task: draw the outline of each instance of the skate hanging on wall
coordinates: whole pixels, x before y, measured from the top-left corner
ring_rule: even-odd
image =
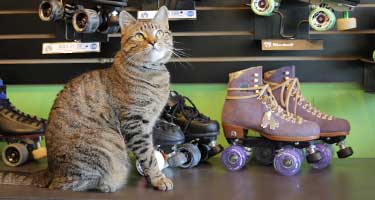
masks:
[[[127,4],[127,0],[88,0],[84,1],[64,0],[44,0],[40,3],[38,12],[40,20],[47,22],[55,22],[58,24],[57,33],[60,38],[64,38],[69,41],[73,41],[75,42],[53,43],[47,43],[43,44],[43,54],[72,53],[83,53],[100,52],[100,42],[108,42],[108,34],[117,33],[119,30],[118,16],[120,12]]]
[[[311,28],[317,31],[324,31],[332,29],[336,23],[337,30],[342,31],[353,29],[357,28],[357,23],[356,18],[350,18],[349,12],[353,10],[360,2],[360,0],[311,0],[311,11],[309,17],[309,23]],[[339,12],[343,12],[343,17],[336,20],[335,11]]]
[[[281,1],[265,0],[252,0],[249,5],[255,14],[254,16],[254,39],[261,40],[261,46],[264,51],[271,51],[310,50],[323,50],[323,40],[311,40],[309,36],[310,30],[308,23],[308,18],[310,10],[308,3],[297,0],[285,0]],[[270,26],[264,26],[264,24],[273,24]]]
[[[360,2],[360,0],[300,0],[301,2],[305,2],[311,4],[311,9],[309,15],[309,24],[311,28],[317,31],[326,31],[332,29],[336,25],[338,30],[342,31],[356,28],[357,26],[356,18],[349,18],[349,12],[353,10]],[[256,15],[265,16],[271,16],[275,12],[277,12],[281,4],[283,0],[251,0],[251,3],[249,5],[251,9]],[[343,12],[343,17],[336,20],[335,11],[339,12]],[[288,2],[285,0],[283,2]]]
[[[337,23],[337,30],[347,30],[356,28],[356,18],[349,18],[349,11],[353,10],[355,6],[359,3],[359,0],[276,0],[251,0],[250,4],[248,4],[255,16],[255,39],[262,40],[262,50],[323,50],[323,40],[310,40],[309,38],[310,28],[319,31],[326,31],[332,29]],[[336,23],[336,17],[334,11],[339,11],[344,13],[344,18],[338,19]],[[262,24],[279,24],[279,26],[270,26],[266,27]],[[277,17],[268,17],[270,16],[279,16]]]
[[[148,19],[152,19],[155,15],[157,11],[157,9],[164,5],[168,7],[169,11],[168,16],[170,21],[171,20],[195,20],[197,17],[197,13],[195,9],[195,1],[193,0],[143,0],[142,3],[142,10],[137,12],[137,18],[146,20]]]

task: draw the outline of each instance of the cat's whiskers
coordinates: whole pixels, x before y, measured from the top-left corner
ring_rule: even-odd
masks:
[[[180,58],[187,57],[190,56],[181,50],[183,49],[177,49],[177,50],[176,52],[176,48],[172,48],[174,47],[171,48],[167,48],[167,50],[171,52],[174,57],[179,59]],[[176,64],[177,62],[180,66],[185,67],[188,69],[192,69],[193,65],[192,67],[191,63],[184,61],[178,61],[176,62],[175,60],[174,65],[177,66]]]

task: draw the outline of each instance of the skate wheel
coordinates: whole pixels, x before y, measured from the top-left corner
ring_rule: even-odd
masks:
[[[187,158],[187,162],[181,165],[180,166],[180,167],[185,168],[191,168],[197,166],[201,158],[201,154],[199,149],[196,145],[189,143],[187,143],[183,145],[179,150],[181,153],[185,154],[186,158]]]
[[[180,152],[177,152],[175,155],[169,158],[168,159],[167,161],[169,166],[174,167],[179,167],[181,166],[188,161],[186,156],[184,156],[186,155]]]
[[[308,154],[306,155],[306,159],[308,163],[315,163],[319,162],[322,158],[322,156],[320,152],[318,151],[314,152],[316,153]]]
[[[239,170],[245,166],[247,159],[247,155],[245,149],[242,147],[241,146],[233,145],[224,150],[221,155],[221,162],[223,166],[227,169],[231,171],[235,171]]]
[[[300,157],[301,162],[302,164],[305,159],[305,154],[303,150],[302,149],[294,148],[298,153],[298,154]]]
[[[98,28],[98,32],[105,34],[110,34],[119,32],[120,29],[118,15],[114,15],[111,13],[109,13],[106,17],[106,23],[102,23]]]
[[[316,147],[316,151],[320,152],[322,159],[319,161],[315,163],[312,163],[311,166],[315,169],[321,169],[326,168],[329,164],[331,160],[332,156],[332,152],[330,146],[326,144],[317,144]]]
[[[284,148],[279,150],[274,159],[274,169],[280,174],[286,176],[291,176],[297,174],[300,170],[302,162],[300,158],[299,152],[292,148]]]
[[[350,157],[353,153],[353,151],[351,147],[347,147],[343,149],[341,149],[338,151],[337,152],[338,158],[342,159],[345,158]]]
[[[63,18],[64,11],[64,7],[61,2],[62,1],[54,0],[44,0],[39,4],[38,15],[39,13],[39,18],[43,21],[56,21]]]
[[[100,24],[100,18],[98,14],[95,10],[89,9],[80,9],[82,10],[77,10],[74,14],[72,20],[73,27],[76,32],[81,33],[91,33],[95,32],[98,28]]]
[[[2,152],[2,159],[6,165],[13,167],[19,166],[26,162],[28,159],[29,153],[27,148],[26,145],[19,143],[12,143],[14,144],[10,144],[5,147]]]
[[[275,154],[275,149],[272,147],[254,147],[254,155],[257,162],[263,165],[271,165],[273,162]]]
[[[166,162],[165,161],[163,154],[160,151],[156,150],[155,149],[154,153],[156,160],[157,161],[159,170],[163,170],[164,168],[168,167]],[[144,176],[144,172],[141,165],[137,159],[136,161],[136,167],[137,171],[140,175]]]
[[[262,16],[270,16],[274,10],[276,4],[274,0],[251,0],[251,2],[250,6],[252,11],[256,14]]]
[[[341,31],[353,29],[357,28],[357,22],[356,18],[339,18],[341,19],[337,19],[337,25],[336,23],[337,30]]]
[[[198,144],[198,148],[199,148],[201,154],[201,158],[200,162],[203,162],[208,160],[209,158],[209,153],[211,149],[211,147],[205,144]]]
[[[311,12],[309,16],[309,23],[311,28],[317,31],[326,31],[333,28],[336,22],[336,17],[334,13],[329,9],[320,7],[311,11]]]
[[[32,151],[32,153],[33,159],[37,160],[47,157],[47,149],[44,147],[40,147],[42,148],[39,148],[35,150]]]

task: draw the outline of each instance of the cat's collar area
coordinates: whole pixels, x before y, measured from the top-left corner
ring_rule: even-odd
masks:
[[[162,67],[166,64],[164,63],[156,63],[158,64],[152,63],[154,64],[147,64],[143,65],[143,68],[155,70],[164,70],[165,67]]]

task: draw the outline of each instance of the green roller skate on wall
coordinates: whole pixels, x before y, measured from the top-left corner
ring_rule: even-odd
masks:
[[[336,23],[337,30],[341,31],[353,29],[357,27],[357,23],[356,18],[350,18],[349,14],[360,1],[361,0],[305,0],[303,1],[308,2],[312,5],[311,10],[309,17],[309,23],[311,28],[317,31],[326,31],[332,29]],[[335,12],[343,12],[343,17],[336,20]]]
[[[356,7],[360,0],[295,0],[298,1],[308,3],[311,5],[311,10],[308,21],[311,28],[317,31],[326,31],[332,29],[337,23],[337,30],[347,30],[356,28],[357,26],[356,18],[350,18],[349,13],[351,11]],[[251,0],[250,4],[247,4],[256,15],[265,16],[271,16],[273,12],[277,10],[282,0]],[[335,12],[343,12],[343,18],[336,19]],[[283,0],[284,2],[287,0]]]

